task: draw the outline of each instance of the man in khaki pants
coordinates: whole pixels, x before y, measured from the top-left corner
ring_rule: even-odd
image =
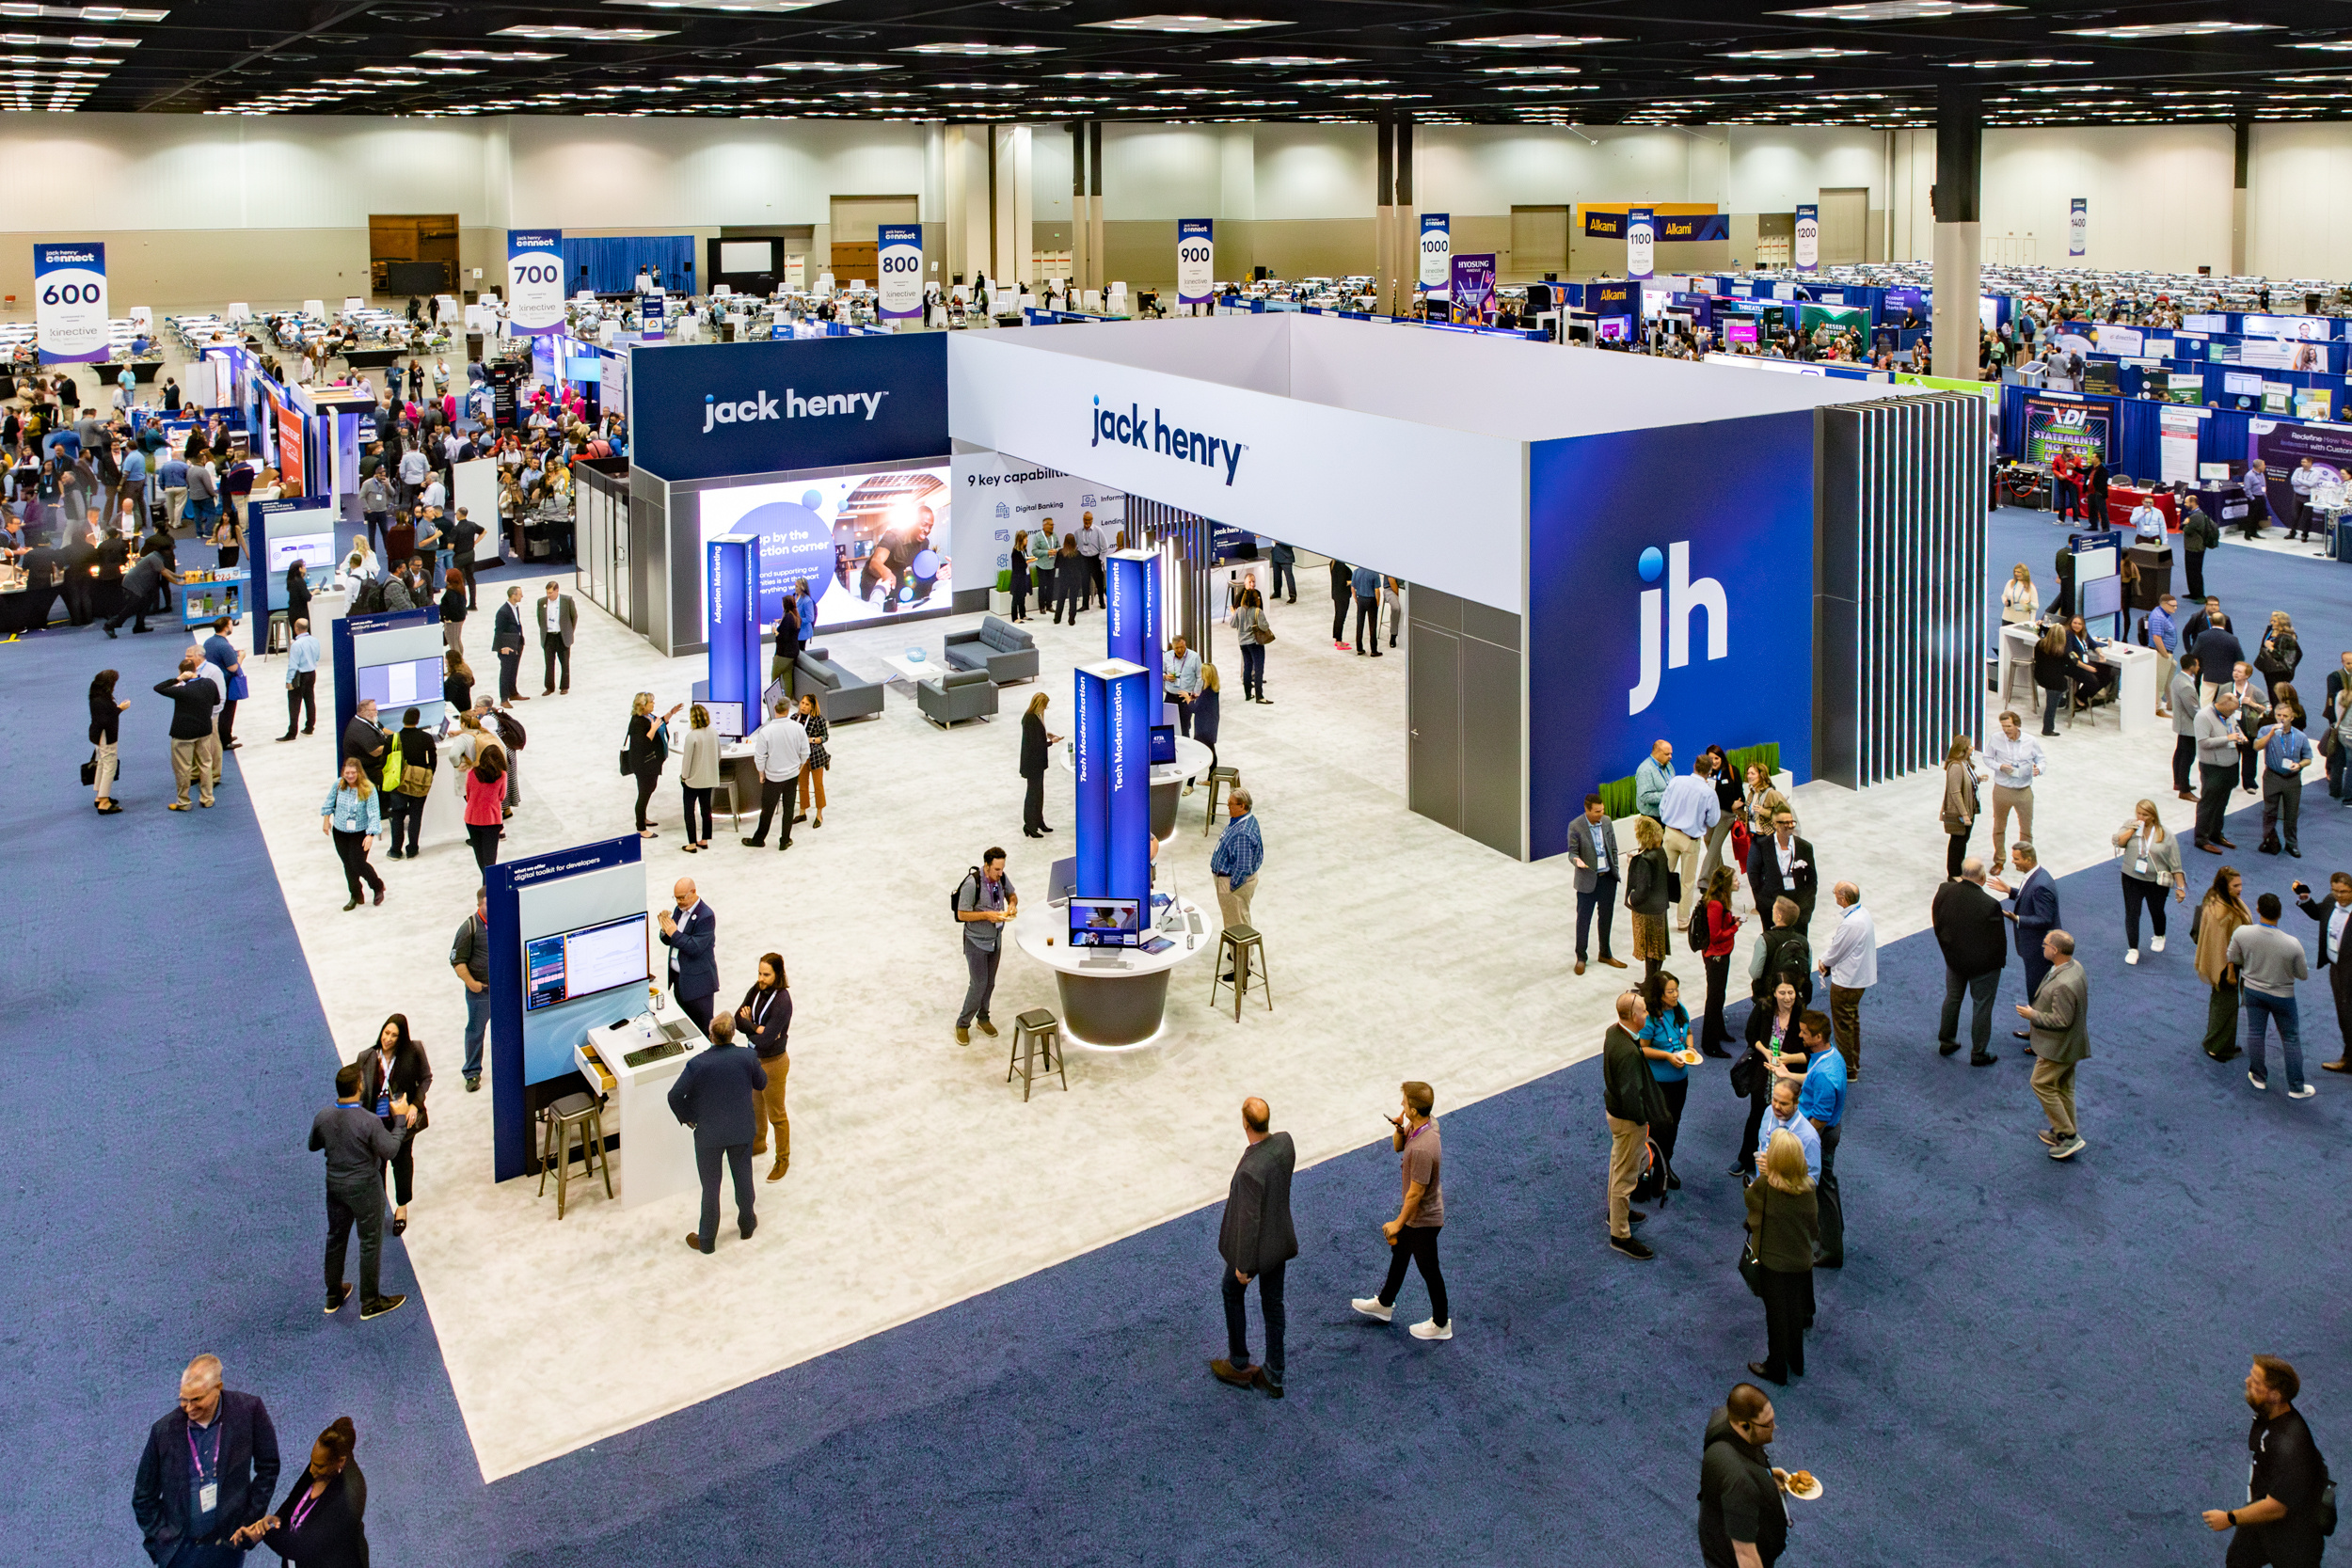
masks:
[[[1646,1021],[1646,1008],[1640,993],[1629,990],[1616,1000],[1617,1022],[1606,1032],[1602,1055],[1606,1118],[1610,1132],[1609,1218],[1612,1249],[1639,1261],[1653,1258],[1653,1250],[1632,1237],[1629,1198],[1639,1180],[1649,1133],[1652,1078],[1636,1038]]]
[[[1252,814],[1253,800],[1248,790],[1236,787],[1229,797],[1229,821],[1211,858],[1210,868],[1216,879],[1216,890],[1223,926],[1228,927],[1251,926],[1250,906],[1257,889],[1264,853],[1258,824]]]

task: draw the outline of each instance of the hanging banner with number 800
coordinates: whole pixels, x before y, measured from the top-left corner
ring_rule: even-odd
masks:
[[[542,335],[559,331],[564,324],[564,283],[561,231],[509,231],[508,322],[513,335]]]
[[[103,362],[111,356],[103,244],[36,245],[34,282],[38,351],[42,363]]]
[[[882,225],[878,227],[878,315],[884,320],[915,319],[923,315],[925,276],[920,225]]]

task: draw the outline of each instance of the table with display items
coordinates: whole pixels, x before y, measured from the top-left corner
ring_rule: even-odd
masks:
[[[1130,1046],[1149,1041],[1162,1027],[1170,974],[1184,960],[1216,947],[1216,930],[1196,903],[1171,894],[1167,904],[1155,906],[1152,928],[1145,933],[1146,943],[1163,942],[1163,948],[1071,946],[1068,905],[1060,902],[1040,904],[1007,925],[1024,954],[1056,971],[1063,1034],[1076,1044],[1103,1047]]]
[[[682,1017],[640,1013],[636,1018],[593,1030],[574,1049],[574,1064],[606,1103],[603,1132],[610,1138],[618,1135],[621,1159],[612,1169],[621,1208],[628,1209],[699,1188],[692,1130],[677,1121],[667,1103],[668,1091],[705,1041],[695,1024]]]

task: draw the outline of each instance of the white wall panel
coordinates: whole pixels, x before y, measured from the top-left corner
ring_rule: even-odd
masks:
[[[523,118],[507,122],[514,223],[580,228],[695,229],[738,224],[829,223],[832,196],[920,194],[928,190],[927,126],[779,121],[587,120]]]
[[[1377,145],[1374,128],[1368,125],[1328,126],[1268,124],[1256,127],[1254,138],[1255,215],[1262,220],[1327,220],[1373,217],[1377,179]]]
[[[1513,205],[1664,202],[1724,202],[1727,156],[1723,130],[1589,130],[1585,133],[1544,127],[1424,127],[1419,134],[1416,153],[1416,201],[1422,210],[1484,214],[1506,214]]]
[[[1814,202],[1822,188],[1868,187],[1872,211],[1883,209],[1887,193],[1885,135],[1877,131],[1792,126],[1730,127],[1730,167],[1731,205],[1740,212],[1787,213],[1801,203]]]
[[[2338,123],[2254,125],[2249,154],[2247,264],[2250,270],[2272,277],[2343,279],[2352,276],[2352,214],[2339,194],[2352,190],[2352,125]]]
[[[1982,231],[1989,255],[2010,237],[2033,236],[2031,255],[2042,264],[2065,265],[2070,200],[2078,196],[2089,199],[2090,246],[2084,264],[2099,268],[2194,271],[2201,264],[2225,274],[2230,263],[2233,167],[2233,132],[2227,125],[2072,127],[1988,130],[1983,139]]]
[[[1216,126],[1129,126],[1105,124],[1103,141],[1103,186],[1106,217],[1123,220],[1146,219],[1168,220],[1216,215],[1220,208],[1220,163]]]

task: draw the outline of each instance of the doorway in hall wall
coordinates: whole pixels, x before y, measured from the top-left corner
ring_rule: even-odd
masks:
[[[1819,190],[1819,258],[1821,265],[1859,264],[1867,260],[1869,190],[1866,187],[1826,188]]]
[[[426,295],[455,292],[458,269],[458,219],[456,214],[370,214],[371,293],[379,296]]]
[[[876,283],[878,268],[878,226],[884,224],[912,224],[919,221],[919,200],[914,195],[897,196],[836,196],[831,198],[831,240],[830,267],[838,285],[845,287],[851,279],[862,278],[871,287]]]
[[[1546,273],[1565,274],[1568,271],[1569,209],[1566,205],[1514,205],[1511,210],[1510,252],[1498,268],[1503,277],[1515,282],[1539,281]]]

